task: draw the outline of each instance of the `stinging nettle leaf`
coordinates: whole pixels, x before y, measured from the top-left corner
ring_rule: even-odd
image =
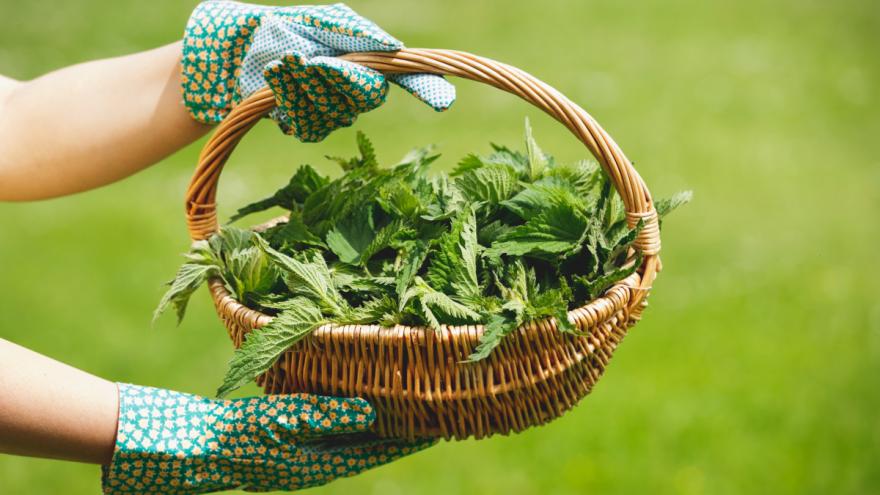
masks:
[[[511,198],[500,204],[524,220],[530,219],[553,204],[568,204],[579,211],[587,210],[587,205],[574,186],[563,179],[556,177],[548,177],[531,184],[526,184],[522,190]]]
[[[616,283],[628,277],[634,273],[641,264],[643,258],[641,253],[637,253],[635,258],[632,262],[621,268],[617,268],[610,272],[593,279],[579,275],[574,275],[572,278],[576,286],[580,286],[586,291],[587,295],[590,300],[594,299],[604,294],[604,292]]]
[[[693,192],[689,190],[683,191],[677,193],[670,198],[661,199],[655,202],[655,209],[661,218],[665,216],[680,206],[689,203],[693,198]]]
[[[223,381],[217,392],[218,397],[224,397],[230,392],[253,380],[270,368],[279,357],[293,345],[323,324],[325,320],[319,308],[307,298],[301,297],[290,300],[283,311],[274,317],[270,323],[249,333],[241,347],[235,351]]]
[[[464,304],[443,293],[432,288],[420,277],[415,277],[412,285],[406,292],[402,298],[401,306],[406,306],[412,299],[419,303],[418,308],[430,326],[438,331],[442,325],[435,313],[439,312],[453,318],[474,321],[478,321],[481,315]]]
[[[362,260],[362,256],[375,237],[375,232],[373,224],[372,213],[369,208],[363,208],[358,213],[343,220],[327,233],[326,242],[331,251],[338,256],[341,261],[351,264],[359,264]]]
[[[457,177],[467,172],[475,170],[482,167],[486,164],[481,157],[473,153],[470,153],[460,160],[450,174],[451,177]]]
[[[204,283],[209,276],[217,272],[217,267],[209,265],[187,263],[181,266],[173,280],[168,284],[169,288],[161,299],[153,315],[154,322],[166,311],[169,306],[174,306],[178,324],[181,322],[185,315],[187,305],[190,298],[194,291]]]
[[[430,248],[430,244],[421,240],[416,240],[411,243],[403,256],[401,265],[397,273],[396,286],[396,292],[400,300],[403,301],[404,295],[409,288],[425,261]],[[403,310],[403,304],[399,304],[398,310]]]
[[[360,156],[348,159],[332,156],[326,156],[326,158],[337,163],[344,171],[349,172],[358,169],[374,169],[378,167],[378,163],[373,146],[369,139],[361,131],[357,131],[356,136],[357,145]]]
[[[542,177],[549,163],[548,158],[540,148],[533,137],[531,125],[528,118],[525,118],[525,124],[526,146],[529,166],[528,173],[528,181],[533,182]]]
[[[556,203],[529,220],[523,225],[515,227],[501,235],[485,252],[486,256],[497,257],[501,255],[516,256],[532,255],[548,259],[555,259],[558,255],[574,250],[580,246],[588,226],[588,220],[574,205],[562,203]]]
[[[497,164],[489,164],[482,167],[465,172],[454,182],[466,200],[472,203],[481,202],[491,205],[497,204],[509,198],[519,190],[519,184],[516,171],[507,165]]]
[[[320,175],[309,165],[301,165],[287,185],[278,190],[271,196],[247,205],[239,209],[230,219],[230,223],[251,214],[266,210],[273,207],[281,207],[288,210],[295,210],[298,204],[304,203],[309,196],[326,185],[330,181],[325,177]]]
[[[322,248],[326,249],[327,245],[322,240],[309,230],[303,221],[299,213],[292,213],[286,221],[268,230],[261,235],[272,245],[278,246],[283,249],[290,247],[296,247],[301,244],[307,246]]]
[[[311,262],[305,263],[276,251],[260,239],[262,248],[271,259],[275,261],[278,267],[288,275],[287,282],[288,287],[295,293],[311,298],[330,313],[338,316],[346,313],[348,305],[335,286],[330,272],[322,256],[318,252],[313,256]]]
[[[492,143],[493,153],[483,159],[484,163],[488,163],[505,165],[513,169],[517,174],[525,179],[529,178],[529,160],[527,155],[521,152],[510,150],[509,148]]]
[[[514,322],[501,316],[502,315],[490,315],[483,326],[484,330],[480,337],[480,341],[473,351],[466,360],[466,362],[476,362],[487,358],[491,353],[501,342],[504,336],[505,336],[517,328]]]
[[[438,242],[426,273],[426,278],[432,286],[441,291],[452,293],[467,300],[473,300],[478,299],[482,291],[478,275],[478,257],[482,249],[477,240],[477,225],[473,205],[462,211],[454,220],[450,231],[443,235]]]

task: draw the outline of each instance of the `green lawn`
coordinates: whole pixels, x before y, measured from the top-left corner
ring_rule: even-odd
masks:
[[[879,8],[870,0],[713,1],[447,1],[351,0],[350,5],[411,45],[465,49],[519,66],[557,87],[592,113],[619,142],[658,197],[687,187],[696,191],[696,201],[670,218],[664,231],[664,267],[642,323],[631,332],[597,389],[577,409],[550,425],[510,437],[445,444],[395,464],[311,492],[393,494],[774,493],[858,494],[880,491],[880,304],[874,294],[879,274],[873,256],[880,239],[880,118]],[[188,245],[181,200],[201,143],[122,183],[83,195],[34,204],[0,204],[0,336],[110,379],[209,394],[217,387],[232,349],[204,291],[198,294],[181,329],[169,318],[150,329],[150,313]],[[27,1],[0,0],[0,73],[26,79],[67,64],[154,47],[177,38],[194,2]],[[582,157],[586,151],[556,123],[513,97],[463,81],[453,110],[438,115],[395,88],[384,108],[363,116],[355,126],[373,137],[381,157],[394,161],[412,145],[439,143],[449,166],[468,151],[484,150],[487,140],[518,145],[524,116],[530,116],[542,146],[564,160]],[[322,155],[350,153],[355,130],[341,130],[319,145],[298,144],[266,122],[250,134],[235,154],[221,183],[223,212],[275,189],[303,161],[326,167]],[[99,484],[96,466],[0,456],[0,493],[97,493]]]

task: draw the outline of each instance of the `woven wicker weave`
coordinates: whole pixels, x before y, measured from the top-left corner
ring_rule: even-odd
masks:
[[[374,429],[379,435],[409,438],[428,436],[461,439],[517,431],[552,420],[571,408],[592,389],[628,328],[638,321],[652,282],[659,267],[659,226],[649,191],[617,145],[585,111],[552,88],[519,69],[468,53],[430,49],[406,49],[394,52],[348,54],[342,58],[388,73],[432,73],[455,76],[481,82],[517,95],[560,121],[589,149],[610,176],[625,205],[630,226],[643,219],[646,224],[635,243],[645,256],[638,272],[616,284],[602,296],[568,313],[569,318],[583,334],[579,336],[557,332],[553,318],[528,324],[504,340],[489,358],[477,363],[462,363],[478,342],[482,326],[445,326],[438,331],[418,327],[396,326],[388,329],[369,325],[323,326],[287,352],[258,381],[268,393],[308,392],[328,395],[365,397],[376,408],[378,419]],[[186,197],[186,214],[191,237],[195,240],[207,238],[218,229],[215,201],[219,174],[241,137],[276,105],[271,91],[263,89],[240,103],[220,125],[203,149]],[[219,279],[209,281],[213,300],[235,346],[239,346],[248,332],[271,321],[271,317],[244,306],[230,296]]]

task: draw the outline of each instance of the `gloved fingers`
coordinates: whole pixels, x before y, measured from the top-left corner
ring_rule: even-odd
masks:
[[[303,439],[325,435],[360,433],[367,432],[376,419],[375,412],[368,402],[359,398],[342,398],[305,394],[266,396],[267,400],[275,403],[276,414],[270,415],[276,425],[273,429],[279,434],[279,440],[286,442],[295,442]]]
[[[436,111],[444,111],[448,109],[456,99],[456,93],[455,86],[449,82],[442,76],[431,74],[416,73],[414,74],[393,74],[387,76],[390,81],[396,84],[430,106]]]
[[[286,54],[295,53],[304,55],[308,57],[323,55],[337,55],[339,51],[315,42],[303,35],[303,27],[291,22],[287,16],[271,14],[263,16],[259,27],[253,35],[253,41],[242,61],[237,90],[243,99],[267,85],[264,79],[264,70],[270,62],[281,61]]]
[[[332,94],[339,94],[341,102],[345,103],[357,114],[366,112],[377,108],[384,100],[387,94],[387,83],[383,74],[373,69],[357,64],[333,57],[315,57],[308,60],[307,65],[307,70],[322,77]]]
[[[335,470],[335,476],[353,476],[369,469],[395,461],[401,458],[424,450],[438,443],[437,439],[428,438],[414,441],[397,440],[393,439],[371,440],[348,445],[337,445],[332,447],[316,450],[321,459],[330,460],[337,465],[344,464],[345,470]]]
[[[322,485],[339,478],[353,476],[372,468],[386,464],[422,450],[436,443],[436,439],[428,439],[412,442],[397,440],[370,440],[361,442],[357,440],[352,444],[345,444],[350,438],[339,437],[335,439],[300,447],[294,470],[298,473],[295,482],[284,488],[299,489]],[[248,491],[259,491],[260,487],[247,488]],[[325,445],[337,445],[329,448]]]
[[[299,32],[317,42],[342,52],[375,51],[393,51],[402,48],[403,44],[371,21],[361,16],[343,3],[328,5],[294,7],[278,9],[274,14],[288,19],[291,23],[300,28]]]
[[[346,61],[330,57],[316,57],[308,59],[297,54],[288,54],[280,61],[269,62],[264,71],[265,81],[275,95],[277,108],[273,115],[287,134],[293,134],[304,142],[318,142],[335,129],[352,125],[358,114],[377,108],[383,103],[387,94],[387,82],[382,74],[377,71]]]

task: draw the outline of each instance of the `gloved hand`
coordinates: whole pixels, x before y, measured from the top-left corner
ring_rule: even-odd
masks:
[[[182,85],[185,104],[195,119],[207,123],[220,122],[235,103],[268,85],[275,95],[277,107],[270,115],[286,133],[295,135],[302,141],[319,141],[336,128],[351,125],[358,114],[374,109],[384,102],[388,86],[385,76],[377,71],[333,57],[347,52],[370,51],[393,51],[403,48],[403,44],[343,4],[315,6],[274,7],[251,5],[228,1],[205,1],[195,9],[188,22],[184,36]],[[387,77],[438,111],[447,109],[455,99],[455,88],[441,76],[426,74],[401,74]]]
[[[234,400],[216,400],[165,390],[119,383],[120,405],[116,445],[111,464],[103,467],[103,493],[146,494],[194,494],[239,488],[250,491],[293,490],[321,485],[392,461],[430,446],[433,440],[410,443],[393,440],[379,440],[364,434],[376,418],[371,406],[363,399],[345,399],[302,394],[286,395],[271,395]]]

